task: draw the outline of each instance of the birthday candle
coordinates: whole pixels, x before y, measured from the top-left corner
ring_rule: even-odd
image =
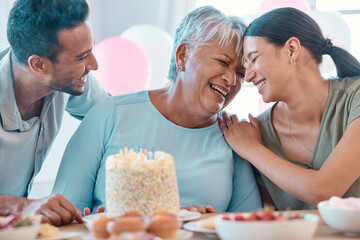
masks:
[[[124,148],[125,154],[126,157],[128,154],[128,148],[126,147]]]
[[[120,149],[120,158],[123,159],[124,157],[123,151],[124,150]]]
[[[142,162],[144,160],[143,151],[141,147],[140,150],[140,158]]]
[[[149,152],[149,158],[147,159],[151,160],[152,158],[152,152]]]
[[[147,148],[145,148],[144,151],[145,156],[147,156],[148,152]]]

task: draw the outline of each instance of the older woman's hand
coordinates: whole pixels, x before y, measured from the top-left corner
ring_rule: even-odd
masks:
[[[101,213],[105,211],[105,206],[103,205],[101,205],[97,208],[96,213]],[[90,215],[91,213],[91,212],[90,208],[86,207],[87,208],[84,208],[83,212],[84,216]]]
[[[204,206],[200,206],[192,205],[191,206],[183,207],[181,207],[182,210],[186,210],[194,212],[207,213],[216,213],[216,211],[213,207],[209,205],[205,207]]]
[[[239,121],[236,115],[229,116],[225,110],[223,113],[224,121],[219,117],[218,121],[221,129],[227,142],[234,151],[242,157],[246,159],[247,158],[247,154],[254,150],[257,145],[262,144],[260,127],[258,122],[256,118],[249,114],[249,118],[250,122],[243,120]]]

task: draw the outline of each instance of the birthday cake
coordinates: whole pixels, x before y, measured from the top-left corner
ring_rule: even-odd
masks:
[[[105,184],[107,212],[110,216],[115,216],[127,211],[136,210],[144,214],[150,214],[154,212],[163,210],[178,215],[180,209],[178,188],[174,162],[171,155],[160,151],[154,153],[140,150],[139,152],[129,151],[125,147],[124,151],[121,149],[119,154],[109,156],[106,161],[106,179]]]

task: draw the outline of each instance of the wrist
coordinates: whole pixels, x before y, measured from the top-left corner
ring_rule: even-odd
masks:
[[[0,215],[6,216],[14,213],[18,214],[22,213],[30,200],[24,197],[13,196],[7,195],[3,195],[1,196],[0,197]]]
[[[245,148],[244,149],[241,156],[242,157],[252,163],[253,163],[253,160],[256,160],[259,156],[263,155],[260,153],[264,150],[265,146],[261,144],[254,144]]]

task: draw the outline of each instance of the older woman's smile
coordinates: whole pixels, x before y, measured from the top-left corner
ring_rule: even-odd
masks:
[[[211,83],[210,82],[209,86],[218,93],[220,93],[225,99],[226,95],[227,97],[228,91],[219,86],[215,85]]]

